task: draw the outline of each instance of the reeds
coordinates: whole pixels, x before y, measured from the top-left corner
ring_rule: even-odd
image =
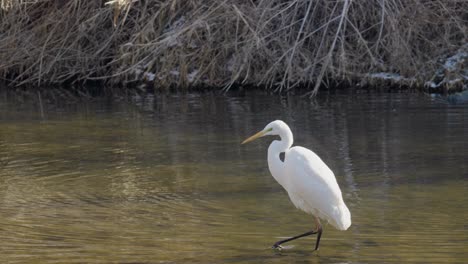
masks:
[[[172,86],[184,87],[205,86],[222,87],[227,90],[234,84],[259,85],[279,91],[283,91],[306,85],[314,95],[321,84],[329,80],[366,80],[367,74],[382,72],[398,74],[404,79],[421,85],[430,80],[445,58],[457,51],[468,39],[468,0],[378,0],[370,1],[336,0],[230,0],[203,0],[133,1],[129,0],[95,1],[71,0],[67,1],[49,0],[24,1],[1,0],[0,23],[0,75],[14,85],[74,82],[97,80],[120,84],[144,80],[156,89],[166,89]]]

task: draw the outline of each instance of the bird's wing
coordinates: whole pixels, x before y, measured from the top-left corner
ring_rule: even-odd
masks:
[[[318,216],[322,218],[328,218],[332,217],[334,208],[343,203],[341,191],[333,173],[329,168],[315,153],[308,149],[301,147],[294,147],[289,150],[285,156],[285,165],[287,173],[288,183],[288,193],[295,206],[307,212]]]

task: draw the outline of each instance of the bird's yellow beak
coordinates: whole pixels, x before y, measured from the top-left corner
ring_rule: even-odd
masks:
[[[252,141],[265,135],[268,131],[261,131],[257,133],[243,141],[241,144],[244,144]]]

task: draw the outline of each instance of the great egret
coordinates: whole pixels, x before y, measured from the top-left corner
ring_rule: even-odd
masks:
[[[322,226],[320,222],[320,218],[326,220],[339,230],[347,230],[351,224],[351,216],[349,211],[343,200],[341,192],[336,180],[334,174],[324,162],[312,151],[303,147],[291,147],[293,143],[293,135],[288,125],[279,119],[270,123],[261,131],[243,141],[242,145],[264,136],[278,135],[282,140],[274,140],[270,145],[268,149],[268,163],[269,169],[272,175],[276,180],[287,192],[292,203],[298,208],[314,216],[316,228],[306,233],[276,242],[272,248],[281,248],[281,244],[298,238],[314,234],[317,234],[315,250],[318,250],[322,231]],[[280,153],[285,152],[284,162],[280,158]]]

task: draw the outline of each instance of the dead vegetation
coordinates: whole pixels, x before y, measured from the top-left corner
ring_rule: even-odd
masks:
[[[99,80],[112,84],[123,84],[143,80],[157,89],[163,90],[173,86],[185,87],[204,86],[222,87],[227,90],[234,84],[260,85],[279,91],[283,91],[306,85],[312,95],[318,91],[319,85],[329,80],[365,80],[369,73],[392,73],[421,86],[430,79],[447,58],[468,42],[468,0],[380,0],[367,1],[347,0],[183,0],[139,0],[88,1],[78,0],[0,0],[0,76],[12,85],[82,82]]]

